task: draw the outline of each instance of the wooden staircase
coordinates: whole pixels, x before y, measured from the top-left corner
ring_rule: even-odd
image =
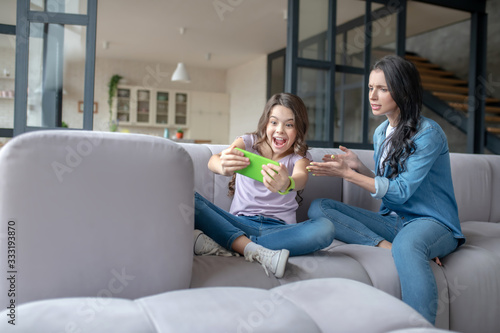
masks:
[[[439,65],[434,64],[427,59],[417,55],[407,54],[406,59],[412,61],[420,72],[423,88],[445,102],[451,107],[466,114],[468,110],[468,82],[457,78],[454,73],[441,69]],[[485,123],[487,132],[496,135],[500,135],[500,99],[492,98],[486,98],[485,103]]]

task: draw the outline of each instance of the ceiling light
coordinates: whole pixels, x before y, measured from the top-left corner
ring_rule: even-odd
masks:
[[[183,62],[179,62],[177,65],[177,67],[173,74],[171,78],[171,81],[175,81],[179,82],[188,83],[190,82],[190,78],[188,74],[185,66]]]
[[[181,82],[185,83],[189,83],[190,82],[190,78],[188,73],[186,67],[183,62],[179,62],[171,78],[171,81]],[[180,35],[184,35],[185,31],[184,27],[179,28]]]

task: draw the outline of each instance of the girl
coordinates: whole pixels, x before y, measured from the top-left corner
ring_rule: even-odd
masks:
[[[211,171],[226,176],[235,175],[234,196],[229,213],[216,206],[197,193],[195,195],[195,228],[195,254],[200,255],[212,254],[231,255],[231,251],[241,254],[249,261],[257,260],[264,268],[267,275],[270,270],[278,279],[283,276],[289,255],[295,256],[310,253],[330,245],[334,237],[334,225],[327,219],[322,217],[296,224],[296,210],[298,206],[296,199],[297,191],[304,189],[308,178],[307,166],[311,159],[305,140],[308,125],[307,110],[301,99],[295,95],[281,93],[273,96],[268,101],[260,118],[256,132],[238,137],[228,148],[210,158],[208,166]],[[265,181],[260,182],[234,172],[249,166],[249,159],[234,148],[240,148],[279,162],[279,166],[271,164],[263,165],[261,172]]]
[[[341,177],[369,191],[373,197],[380,198],[382,202],[379,213],[375,213],[328,199],[317,199],[310,205],[309,218],[327,217],[334,223],[337,234],[336,238],[347,243],[368,245],[391,249],[401,283],[402,299],[422,314],[431,324],[435,322],[438,297],[436,282],[429,261],[433,257],[440,266],[440,259],[453,251],[466,240],[461,231],[453,188],[447,140],[445,134],[437,123],[420,115],[422,103],[422,89],[418,71],[412,63],[398,56],[386,56],[374,65],[369,81],[369,98],[373,114],[388,118],[376,130],[373,137],[376,172],[372,172],[360,161],[355,153],[344,147],[339,147],[346,154],[325,156],[322,162],[312,163],[308,170],[317,176],[334,176]]]

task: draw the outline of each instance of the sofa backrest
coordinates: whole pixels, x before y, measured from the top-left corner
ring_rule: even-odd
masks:
[[[0,150],[0,258],[0,268],[4,275],[0,282],[0,290],[7,291],[12,284],[5,277],[8,271],[12,272],[16,292],[15,305],[34,300],[61,297],[116,297],[133,299],[171,290],[189,288],[192,270],[193,192],[194,187],[192,162],[188,154],[176,144],[168,140],[145,135],[78,131],[38,131],[15,137]],[[4,308],[11,298],[7,292],[1,292],[0,303]],[[12,265],[7,266],[7,250],[14,255]]]
[[[492,155],[478,155],[450,153],[455,194],[459,211],[460,221],[481,221],[500,222],[500,169],[500,156]],[[303,200],[297,212],[297,221],[307,220],[307,211],[311,202],[315,199],[325,197],[334,199],[345,203],[378,212],[381,200],[372,198],[369,193],[358,186],[338,178],[328,177],[316,177],[310,176],[306,188],[302,193]],[[207,167],[208,160],[212,154],[218,153],[229,146],[225,145],[209,145],[181,144],[189,153],[195,164],[195,187],[200,193],[223,209],[229,210],[231,198],[227,196],[227,184],[231,178],[212,174]],[[321,161],[323,156],[341,153],[339,149],[329,148],[311,148],[310,152],[314,161]],[[352,149],[365,165],[374,170],[373,150]]]
[[[458,207],[460,221],[479,221],[500,222],[500,156],[496,155],[478,155],[455,153],[450,154],[452,174],[454,189]]]

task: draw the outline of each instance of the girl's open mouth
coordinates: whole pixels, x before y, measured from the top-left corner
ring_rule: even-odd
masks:
[[[283,138],[279,138],[273,137],[273,141],[275,146],[277,147],[275,148],[280,148],[284,147],[287,141],[287,140]]]

